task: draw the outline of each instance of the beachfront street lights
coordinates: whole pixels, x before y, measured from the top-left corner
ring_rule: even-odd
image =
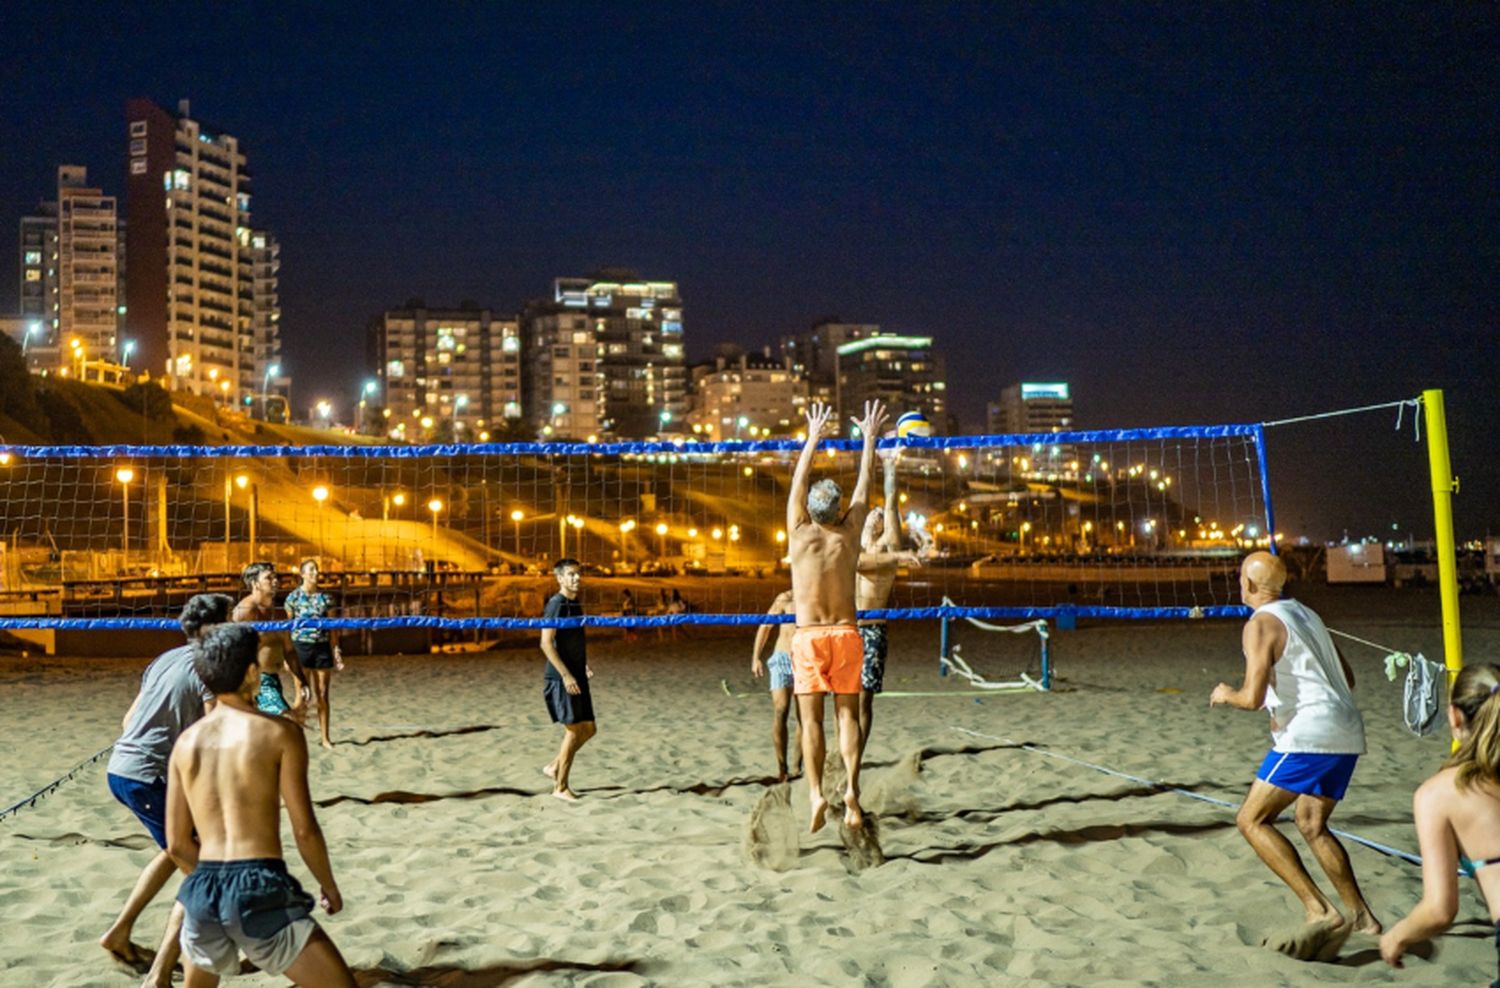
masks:
[[[665,538],[669,530],[669,526],[664,522],[659,522],[655,527],[656,534],[659,536],[659,558],[666,558],[665,543]]]
[[[122,551],[128,561],[129,541],[129,485],[134,478],[134,470],[127,466],[122,466],[115,471],[115,479],[122,485],[122,506],[123,514],[122,537]]]
[[[326,539],[324,507],[330,495],[329,489],[326,485],[320,484],[312,488],[311,495],[318,506],[318,550],[321,554]]]
[[[435,568],[437,558],[438,536],[438,518],[444,507],[443,501],[436,496],[428,501],[427,506],[432,515],[431,541],[432,545],[432,560]]]
[[[382,492],[382,523],[388,522],[390,518],[390,509],[393,504],[399,508],[405,504],[406,498],[404,492],[398,491],[392,493]]]
[[[1026,536],[1032,529],[1032,524],[1028,521],[1024,521],[1020,527],[1020,549],[1025,552],[1026,544]]]
[[[122,364],[128,368],[131,357],[136,347],[136,342],[133,340],[125,340],[122,345],[121,353],[122,355]]]
[[[281,368],[279,364],[271,364],[267,368],[263,377],[261,397],[262,403],[262,421],[269,421],[269,381],[274,377],[279,376]]]
[[[328,426],[330,422],[332,413],[332,403],[326,399],[322,399],[317,402],[315,406],[315,410],[324,427]]]
[[[625,568],[628,572],[629,566],[629,542],[628,538],[629,534],[638,526],[634,519],[626,519],[618,525],[621,535],[621,544],[622,560]]]
[[[249,492],[249,526],[248,530],[249,558],[253,561],[256,557],[258,497],[258,491],[251,482],[251,478],[246,473],[239,473],[234,478],[234,483],[240,490]]]
[[[525,516],[524,512],[520,508],[512,510],[510,517],[514,524],[515,554],[519,560],[521,556],[521,538],[520,523],[524,520]]]

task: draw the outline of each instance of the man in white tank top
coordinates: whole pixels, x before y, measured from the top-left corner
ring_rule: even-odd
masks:
[[[1354,676],[1319,617],[1299,601],[1279,599],[1287,576],[1283,561],[1266,551],[1248,555],[1240,571],[1241,600],[1255,611],[1243,630],[1242,640],[1246,667],[1244,683],[1238,690],[1220,682],[1211,693],[1210,706],[1224,704],[1247,710],[1268,710],[1273,743],[1236,817],[1239,830],[1268,867],[1297,895],[1305,910],[1305,925],[1287,936],[1267,938],[1265,945],[1302,960],[1332,960],[1351,932],[1378,935],[1383,930],[1361,894],[1346,851],[1328,827],[1328,819],[1346,789],[1358,757],[1365,752],[1363,721],[1352,694]],[[1316,884],[1289,840],[1272,825],[1277,816],[1295,802],[1295,824],[1351,915],[1346,919]]]

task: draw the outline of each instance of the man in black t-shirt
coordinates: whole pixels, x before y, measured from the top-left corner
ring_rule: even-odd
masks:
[[[544,673],[544,697],[552,720],[563,725],[566,732],[557,756],[542,770],[554,783],[553,796],[575,802],[578,797],[568,786],[569,773],[576,753],[596,732],[589,682],[592,672],[587,663],[584,627],[543,628],[540,645],[547,661]],[[583,609],[579,596],[581,588],[581,565],[576,559],[562,558],[553,567],[560,591],[548,600],[542,616],[548,619],[582,617]]]

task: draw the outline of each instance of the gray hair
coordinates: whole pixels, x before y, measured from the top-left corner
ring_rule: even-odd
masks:
[[[841,498],[841,490],[837,483],[830,479],[822,479],[812,485],[807,498],[807,509],[812,520],[819,524],[831,524],[837,520]]]

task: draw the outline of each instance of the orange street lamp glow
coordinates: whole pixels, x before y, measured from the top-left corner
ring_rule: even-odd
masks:
[[[524,520],[525,515],[523,511],[517,508],[510,513],[510,517],[512,521],[517,522]]]
[[[132,469],[128,467],[121,467],[115,472],[115,477],[120,483],[128,485],[134,478],[134,473]]]
[[[328,499],[330,493],[328,488],[324,485],[318,485],[313,488],[311,492],[313,499],[321,505],[324,502]]]

